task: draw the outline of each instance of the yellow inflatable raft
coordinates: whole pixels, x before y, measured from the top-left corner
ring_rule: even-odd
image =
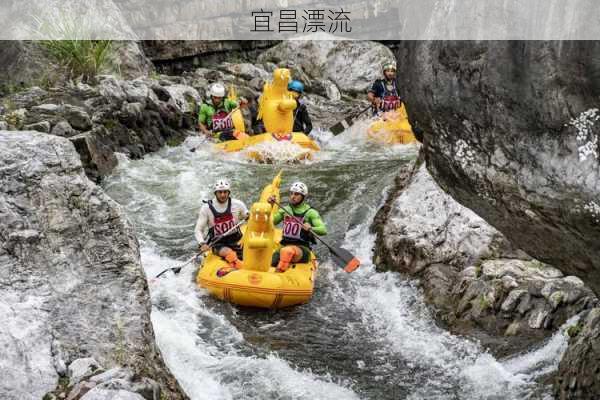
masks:
[[[278,208],[276,205],[272,206],[267,202],[269,196],[274,195],[279,200],[280,174],[274,178],[273,182],[264,188],[258,202],[252,205],[248,222],[243,231],[243,269],[235,270],[221,277],[217,277],[217,270],[229,266],[223,259],[211,253],[206,256],[197,275],[197,281],[198,285],[208,290],[210,294],[222,300],[240,305],[264,308],[281,308],[306,303],[312,297],[317,268],[317,260],[312,252],[309,262],[294,264],[285,273],[276,273],[271,264],[272,253],[280,247],[281,231],[273,226],[273,217]]]
[[[244,119],[240,110],[235,111],[231,114],[235,131],[234,136],[238,137],[238,140],[227,141],[215,145],[216,149],[228,152],[238,152],[248,149],[265,142],[287,142],[295,144],[307,150],[299,152],[297,159],[312,158],[312,152],[320,150],[318,144],[301,132],[292,132],[294,118],[293,113],[296,107],[296,102],[287,89],[290,78],[290,70],[278,67],[273,73],[273,81],[265,83],[259,102],[258,120],[262,119],[267,133],[250,136],[245,133]],[[260,161],[267,161],[259,151],[248,151],[248,157]]]
[[[367,131],[369,139],[382,144],[406,144],[415,143],[416,139],[412,130],[404,104],[403,102],[398,109],[391,111],[384,112],[381,117],[370,125]]]

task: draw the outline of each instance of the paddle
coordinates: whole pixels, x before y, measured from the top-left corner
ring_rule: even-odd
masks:
[[[221,235],[214,238],[208,243],[208,246],[211,247],[222,238],[231,234],[245,222],[248,220],[248,216]],[[173,271],[176,275],[180,272],[182,268],[192,262],[196,258],[199,253],[197,253],[188,260],[186,262],[175,267],[168,268],[164,270],[157,275],[156,275],[155,279],[158,278],[165,273],[169,271]]]
[[[360,265],[360,261],[351,253],[349,251],[339,247],[335,247],[329,244],[317,235],[313,233],[313,237],[314,237],[324,245],[325,245],[337,261],[344,267],[344,271],[348,273],[352,272],[357,269]],[[294,218],[296,217],[284,208],[281,204],[276,201],[274,201],[284,212]],[[297,221],[298,225],[303,225]],[[308,231],[312,233],[311,229]]]
[[[191,151],[189,152],[194,152],[209,139],[207,135],[204,135],[204,140],[198,145],[189,150]],[[232,114],[236,111],[240,109],[240,106],[237,106],[237,107],[230,111],[224,119],[230,118]],[[230,128],[230,131],[233,132],[234,128]]]
[[[370,105],[363,109],[356,114],[347,117],[341,121],[330,127],[329,129],[334,135],[338,135],[347,129],[352,126],[356,118],[368,110],[373,106]]]
[[[184,263],[179,265],[179,266],[168,268],[164,270],[154,277],[156,278],[154,279],[158,278],[164,274],[169,271],[173,271],[176,275],[180,272],[182,268],[190,263],[196,258],[198,254],[194,254],[193,256]]]

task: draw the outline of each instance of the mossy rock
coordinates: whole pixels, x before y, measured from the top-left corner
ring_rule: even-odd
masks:
[[[576,337],[581,331],[583,327],[580,323],[569,326],[566,331],[566,332],[569,337],[572,338]]]

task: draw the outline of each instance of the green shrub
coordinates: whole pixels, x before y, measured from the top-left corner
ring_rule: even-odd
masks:
[[[84,82],[92,81],[96,76],[111,64],[112,44],[112,40],[43,40],[40,43],[48,52],[51,57],[55,59],[58,64],[66,68],[70,79],[79,79]]]
[[[53,19],[43,20],[35,17],[37,28],[34,32],[35,36],[41,39],[38,43],[58,65],[66,69],[68,79],[79,79],[84,82],[88,82],[110,65],[112,64],[113,54],[113,40],[89,40],[89,38],[99,37],[99,31],[94,26],[94,20],[88,16],[78,17],[64,13],[60,13]]]

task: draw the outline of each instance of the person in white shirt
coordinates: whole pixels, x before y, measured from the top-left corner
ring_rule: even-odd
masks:
[[[214,253],[225,259],[233,269],[238,269],[242,267],[242,263],[240,259],[242,256],[242,248],[238,242],[243,237],[239,227],[210,246],[206,244],[216,237],[220,236],[227,232],[239,222],[247,218],[248,210],[246,206],[242,201],[230,197],[231,184],[225,179],[219,179],[214,186],[214,192],[215,198],[204,202],[205,204],[201,207],[195,229],[195,237],[199,244],[199,249],[202,253],[208,251],[212,247]],[[223,275],[231,271],[231,268],[227,271],[223,271]]]

